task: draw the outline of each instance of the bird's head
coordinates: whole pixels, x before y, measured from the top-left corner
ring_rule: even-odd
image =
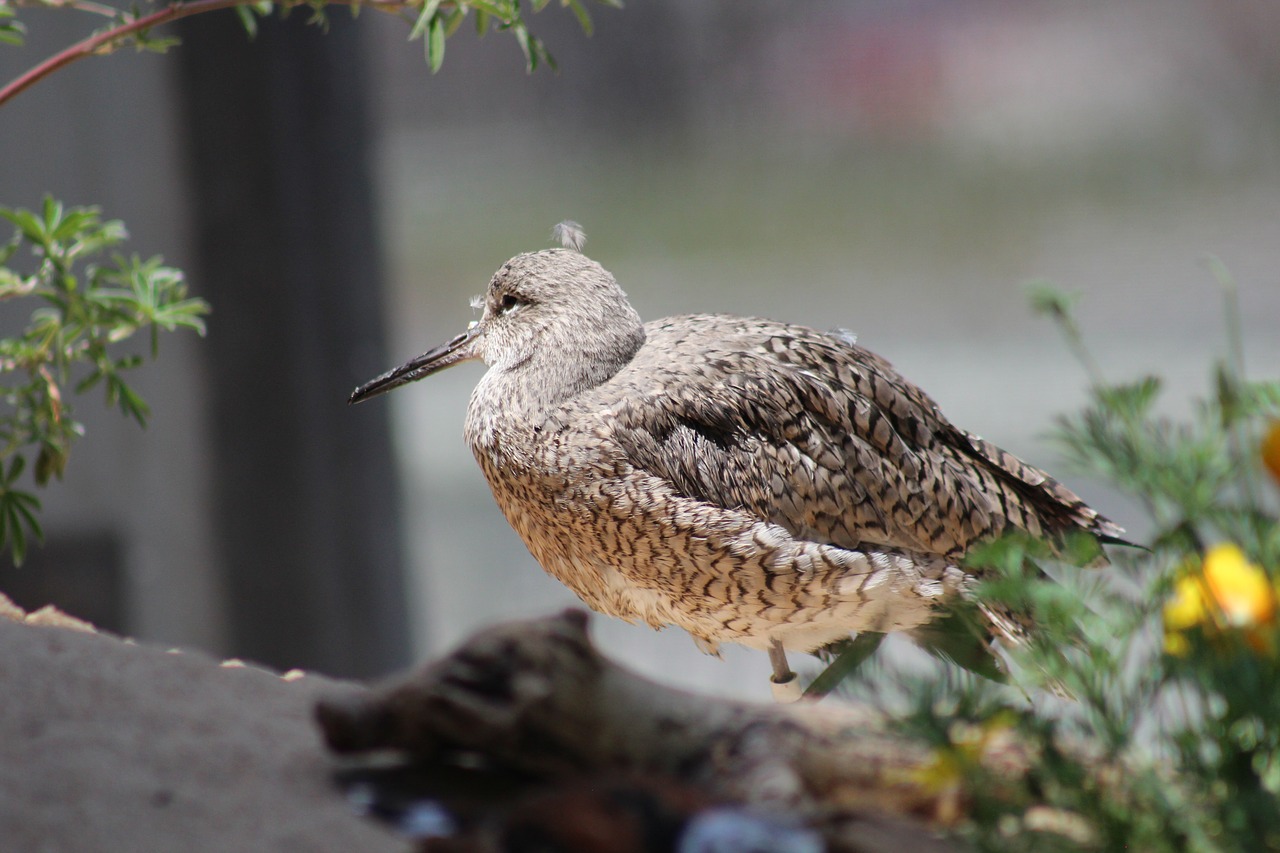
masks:
[[[464,333],[355,389],[349,402],[360,402],[467,360],[481,360],[497,373],[529,387],[535,386],[551,402],[605,381],[632,358],[644,340],[643,324],[611,273],[581,253],[582,233],[573,223],[562,223],[554,232],[567,247],[522,254],[510,259],[494,274],[485,293],[472,301],[481,314]]]

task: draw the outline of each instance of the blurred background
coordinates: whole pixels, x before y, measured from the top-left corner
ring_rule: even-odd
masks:
[[[1105,513],[1142,535],[1135,505],[1062,468],[1045,433],[1085,399],[1086,378],[1048,321],[1030,313],[1024,285],[1038,278],[1081,293],[1080,323],[1109,380],[1167,377],[1166,411],[1186,415],[1225,348],[1221,292],[1203,259],[1218,256],[1238,281],[1248,366],[1255,376],[1276,376],[1280,345],[1280,10],[1271,0],[1031,0],[878,0],[804,3],[635,1],[622,10],[592,7],[596,33],[588,40],[557,3],[529,19],[561,66],[529,76],[512,38],[459,31],[434,77],[402,22],[367,12],[354,22],[336,11],[327,38],[295,16],[248,43],[233,15],[197,16],[181,27],[184,46],[164,57],[125,54],[80,62],[0,109],[0,205],[34,207],[47,191],[70,203],[97,203],[131,227],[131,252],[164,254],[214,306],[207,338],[172,336],[138,382],[156,414],[145,433],[86,398],[76,411],[89,426],[63,481],[45,492],[48,544],[20,569],[1,568],[0,587],[29,607],[51,601],[138,638],[343,675],[371,675],[435,654],[491,621],[547,613],[577,601],[541,571],[499,514],[460,434],[468,394],[484,368],[469,364],[352,410],[344,402],[352,386],[460,332],[473,315],[466,302],[511,254],[549,246],[551,225],[569,217],[586,226],[589,254],[614,272],[644,318],[691,311],[727,311],[850,330],[933,395],[955,422],[1056,473]],[[767,697],[765,656],[730,648],[722,661],[700,655],[685,635],[595,619],[596,636],[609,652],[650,675],[701,690]],[[65,14],[25,10],[30,46],[0,50],[5,79],[86,32]]]

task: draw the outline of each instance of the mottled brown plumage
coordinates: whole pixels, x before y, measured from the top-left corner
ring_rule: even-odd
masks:
[[[963,592],[970,581],[958,560],[972,544],[1015,528],[1043,538],[1083,529],[1105,540],[1123,533],[1050,476],[950,423],[926,394],[849,336],[766,320],[719,315],[686,315],[643,324],[610,273],[577,251],[554,249],[514,257],[495,274],[484,297],[482,317],[468,332],[356,390],[353,403],[464,360],[480,358],[490,366],[471,397],[464,433],[504,514],[542,566],[596,610],[628,620],[683,627],[708,652],[723,642],[811,651],[855,631],[909,630],[930,621],[938,603]]]

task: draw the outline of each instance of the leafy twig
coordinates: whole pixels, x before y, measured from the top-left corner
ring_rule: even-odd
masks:
[[[324,23],[323,7],[332,5],[350,7],[355,11],[364,6],[413,20],[410,39],[423,38],[429,66],[433,72],[441,67],[446,36],[452,35],[471,11],[475,11],[477,28],[482,33],[491,26],[512,32],[525,56],[527,71],[533,71],[541,61],[554,69],[554,61],[542,42],[530,33],[521,13],[519,0],[276,0],[195,0],[170,3],[144,16],[87,0],[65,0],[53,4],[109,16],[120,22],[62,50],[18,76],[0,90],[0,106],[52,74],[86,57],[110,53],[131,42],[140,48],[162,52],[177,42],[171,39],[148,39],[149,30],[192,16],[230,8],[242,10],[241,17],[251,34],[256,25],[253,16],[269,14],[274,7],[286,12],[303,5],[313,11],[313,22]],[[590,19],[579,0],[562,0],[561,5],[570,9],[588,34],[591,30]],[[6,24],[10,42],[22,38],[18,23]],[[7,0],[0,0],[0,17],[13,17]],[[534,4],[535,13],[546,5],[546,0]],[[596,0],[606,5],[617,6],[616,0]]]
[[[182,272],[164,265],[159,257],[146,260],[108,253],[126,238],[120,222],[102,220],[96,208],[68,208],[48,197],[39,211],[0,208],[0,216],[15,225],[15,236],[0,248],[0,299],[34,296],[40,303],[22,334],[0,339],[0,397],[10,408],[0,416],[0,463],[10,460],[0,479],[0,549],[8,548],[17,564],[26,556],[28,535],[42,537],[34,515],[40,503],[18,483],[27,465],[26,454],[34,452],[33,478],[38,486],[62,475],[74,442],[84,432],[73,416],[70,396],[103,386],[107,404],[144,426],[151,410],[122,375],[143,362],[142,354],[119,352],[120,346],[139,332],[148,331],[150,357],[158,356],[158,332],[187,328],[203,334],[205,301],[187,297]],[[24,244],[34,257],[34,268],[24,274],[6,266]]]

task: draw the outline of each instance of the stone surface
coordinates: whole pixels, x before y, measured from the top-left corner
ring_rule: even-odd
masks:
[[[185,851],[408,851],[411,846],[380,826],[355,814],[331,783],[332,768],[312,719],[315,696],[361,688],[310,675],[289,682],[261,668],[222,666],[202,654],[170,652],[124,642],[114,636],[0,620],[0,678],[6,697],[0,705],[0,837],[5,851]]]

